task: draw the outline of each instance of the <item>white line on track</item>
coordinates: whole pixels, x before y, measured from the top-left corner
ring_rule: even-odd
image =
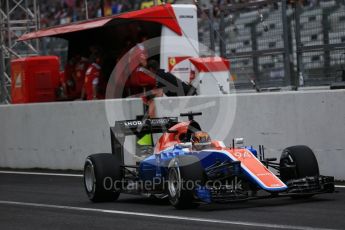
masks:
[[[28,175],[37,175],[50,176],[54,176],[71,177],[83,177],[83,175],[81,174],[75,174],[59,173],[49,173],[37,172],[33,172],[17,171],[0,171],[0,174],[11,174]]]
[[[345,186],[343,185],[335,185],[336,188],[345,188]]]
[[[251,222],[233,221],[212,219],[208,219],[192,217],[188,217],[171,215],[164,215],[149,213],[132,212],[116,210],[98,209],[86,208],[80,207],[66,206],[46,204],[32,203],[23,202],[7,201],[0,201],[0,204],[9,205],[25,206],[30,207],[47,208],[64,210],[68,210],[89,212],[93,212],[111,214],[125,215],[134,216],[154,218],[165,219],[178,220],[196,222],[208,223],[230,225],[234,225],[254,227],[264,228],[283,229],[305,230],[305,229],[309,230],[310,229],[325,230],[328,228],[317,228],[305,226],[282,225],[276,224],[261,223]]]
[[[35,175],[50,176],[54,176],[71,177],[83,177],[83,175],[81,174],[77,174],[59,173],[50,173],[38,172],[34,172],[16,171],[0,171],[0,174],[11,174],[28,175]],[[345,188],[345,185],[335,185],[336,188]]]

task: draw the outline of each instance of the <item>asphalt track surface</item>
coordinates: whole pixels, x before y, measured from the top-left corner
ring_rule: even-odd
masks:
[[[109,203],[93,203],[89,202],[84,191],[81,177],[77,175],[72,176],[56,175],[16,174],[0,172],[0,229],[113,229],[149,229],[153,230],[184,229],[192,230],[217,229],[345,229],[345,188],[337,187],[338,193],[319,195],[310,199],[295,200],[288,198],[249,201],[244,203],[235,203],[224,205],[203,205],[196,209],[186,210],[176,210],[166,202],[138,196],[122,195],[117,202]]]

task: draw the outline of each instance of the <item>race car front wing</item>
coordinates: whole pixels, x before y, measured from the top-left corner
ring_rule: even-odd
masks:
[[[328,176],[314,176],[312,177],[305,177],[305,178],[289,180],[286,184],[288,187],[288,191],[286,191],[290,194],[303,194],[324,193],[330,193],[334,192],[335,188],[334,183],[334,177]]]
[[[323,193],[333,193],[335,190],[334,177],[326,176],[314,176],[312,177],[307,177],[298,179],[294,179],[287,182],[288,189],[285,191],[277,193],[271,193],[267,195],[260,195],[255,191],[247,191],[243,188],[225,185],[216,187],[200,187],[196,189],[196,196],[201,202],[206,203],[226,203],[243,201],[248,200],[261,199],[265,199],[283,197],[305,197]]]

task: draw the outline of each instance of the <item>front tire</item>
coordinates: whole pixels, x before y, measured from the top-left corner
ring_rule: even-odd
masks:
[[[300,145],[298,146],[294,146],[284,149],[280,159],[280,175],[283,182],[288,182],[289,180],[298,179],[302,178],[309,177],[319,176],[319,168],[317,160],[312,150],[306,146]],[[314,195],[294,195],[293,198],[306,198]]]
[[[180,156],[171,160],[169,164],[168,171],[168,194],[170,203],[177,209],[185,209],[194,207],[196,204],[194,203],[195,199],[194,198],[195,188],[203,183],[204,178],[203,169],[201,165],[200,161],[197,157],[193,156]]]
[[[117,200],[120,194],[120,190],[115,188],[115,183],[121,182],[122,176],[122,172],[120,163],[117,160],[114,155],[106,153],[101,153],[88,156],[85,162],[84,167],[84,187],[87,194],[90,200],[94,202],[98,202],[113,201]]]
[[[282,180],[285,182],[291,179],[297,179],[310,176],[319,176],[319,168],[317,160],[314,153],[310,148],[306,146],[301,145],[299,146],[294,146],[284,149],[280,159],[280,172]]]

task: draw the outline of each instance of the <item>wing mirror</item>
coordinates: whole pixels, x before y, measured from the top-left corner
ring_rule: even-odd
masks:
[[[233,147],[234,149],[236,145],[238,145],[243,146],[244,144],[244,138],[234,138],[233,141]]]

